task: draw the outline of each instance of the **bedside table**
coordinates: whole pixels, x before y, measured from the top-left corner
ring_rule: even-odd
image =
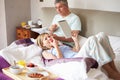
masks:
[[[21,27],[17,27],[16,30],[16,38],[19,39],[31,38],[35,38],[33,39],[37,38],[37,37],[39,34],[33,31],[30,30],[32,29],[26,29]]]

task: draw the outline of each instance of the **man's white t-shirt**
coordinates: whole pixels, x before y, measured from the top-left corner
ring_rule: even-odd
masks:
[[[61,28],[58,26],[60,26],[58,22],[64,20],[66,20],[68,24],[72,31],[73,30],[80,30],[81,32],[81,22],[79,17],[73,13],[70,13],[68,16],[64,17],[63,17],[59,14],[57,14],[54,18],[52,22],[52,25],[57,24],[58,28],[54,33],[55,34],[59,36],[64,36],[64,34],[62,32]]]

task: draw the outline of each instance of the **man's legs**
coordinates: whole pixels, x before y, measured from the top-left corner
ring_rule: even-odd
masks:
[[[109,56],[109,52],[110,52],[108,48],[107,47],[108,43],[106,43],[106,45],[105,45],[101,45],[105,43],[104,41],[104,37],[99,36],[99,38],[95,37],[97,36],[91,36],[93,37],[89,37],[88,39],[82,47],[80,51],[79,52],[75,57],[90,57],[95,59],[104,70],[106,70],[109,76],[110,77],[116,80],[119,80],[120,79],[119,75],[120,77],[120,75],[117,71],[115,67],[114,62],[112,60],[113,56],[112,58],[110,54]],[[112,51],[111,53],[113,54]]]
[[[108,36],[106,35],[102,32],[96,35],[96,36],[99,42],[104,49],[112,59],[114,59],[115,57],[115,55],[111,46],[109,40]],[[112,61],[108,63],[103,65],[102,68],[107,71],[109,77],[115,79],[116,80],[120,80],[120,75],[118,71],[115,66],[114,61],[112,60]]]
[[[96,35],[96,36],[98,40],[102,46],[103,48],[104,46],[104,48],[109,55],[111,57],[112,57],[113,60],[115,57],[115,55],[111,46],[109,40],[108,36],[102,32],[100,32],[100,33]],[[118,72],[115,66],[114,61],[111,61],[109,64],[114,70]]]
[[[87,40],[81,48],[79,52],[77,52],[79,53],[74,56],[77,57],[90,57],[96,60],[97,62],[98,60],[99,65],[102,65],[111,61],[112,61],[111,57],[109,57],[109,56],[99,42],[95,36],[92,36],[87,39]]]
[[[120,80],[120,74],[113,69],[110,65],[111,62],[108,63],[103,65],[102,67],[107,73],[109,78],[111,78],[115,80]]]
[[[98,33],[97,35],[95,35],[97,38],[99,42],[104,49],[109,55],[111,57],[112,57],[113,60],[115,57],[115,55],[111,46],[110,43],[108,36],[103,32]]]

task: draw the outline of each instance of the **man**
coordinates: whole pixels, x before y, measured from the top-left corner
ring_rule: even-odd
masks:
[[[55,7],[58,14],[55,16],[52,22],[52,24],[49,28],[49,29],[53,34],[53,35],[56,39],[61,41],[65,44],[67,44],[71,46],[73,46],[73,44],[69,42],[73,42],[72,38],[65,38],[62,32],[62,31],[59,26],[61,26],[57,23],[62,20],[66,20],[68,24],[72,31],[72,33],[77,33],[78,35],[81,30],[81,22],[78,16],[73,13],[70,12],[67,0],[55,0]]]

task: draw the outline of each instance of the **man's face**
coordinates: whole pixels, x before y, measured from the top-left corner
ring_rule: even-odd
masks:
[[[56,3],[55,6],[56,10],[58,13],[59,14],[62,16],[66,16],[69,12],[69,10],[67,6],[65,4],[61,3]]]

